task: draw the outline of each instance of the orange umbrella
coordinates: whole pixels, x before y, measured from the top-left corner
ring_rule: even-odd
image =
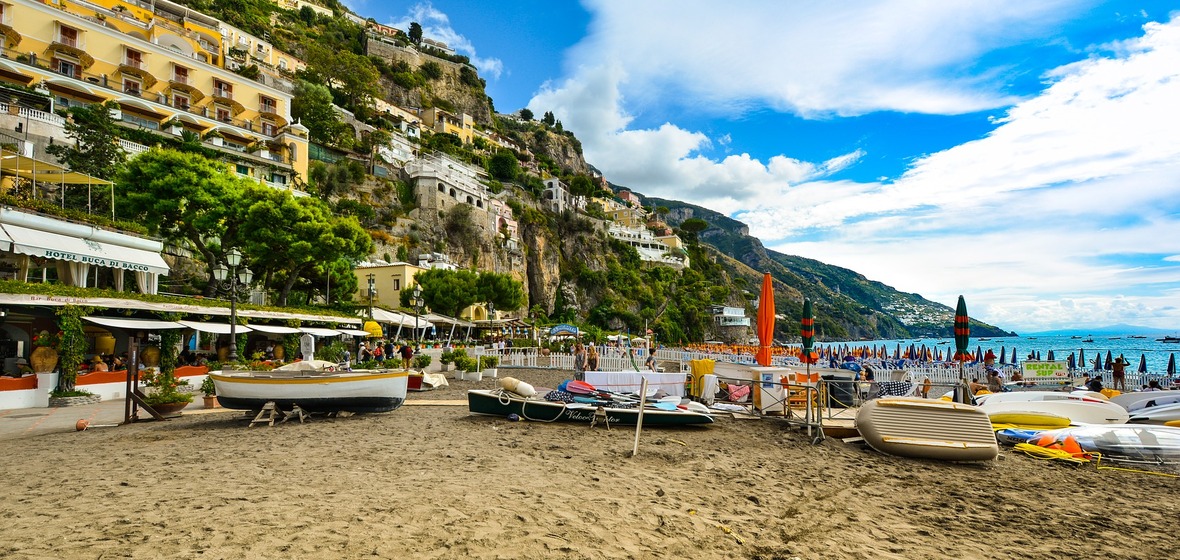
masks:
[[[771,366],[771,347],[773,343],[775,315],[775,305],[773,297],[773,289],[771,276],[768,271],[764,276],[759,302],[759,307],[757,319],[757,334],[759,341],[759,348],[755,356],[756,362],[763,366]]]

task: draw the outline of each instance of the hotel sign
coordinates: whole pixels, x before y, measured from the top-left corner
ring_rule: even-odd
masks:
[[[152,268],[146,265],[118,260],[79,254],[71,252],[51,249],[39,249],[40,254],[35,254],[32,256],[38,256],[50,259],[70,261],[110,268],[114,268],[142,272],[150,272]]]

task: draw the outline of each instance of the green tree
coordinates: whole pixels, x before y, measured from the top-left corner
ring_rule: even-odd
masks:
[[[593,196],[597,192],[597,188],[590,178],[584,175],[577,175],[570,181],[569,188],[570,193],[575,196],[588,198]]]
[[[556,121],[554,114],[550,111],[546,111],[543,115],[542,122],[543,123],[549,126],[553,126]]]
[[[504,311],[513,311],[522,307],[526,302],[526,297],[523,288],[523,284],[508,274],[489,272],[481,272],[478,276],[476,284],[480,301],[493,303],[496,309]]]
[[[115,179],[115,189],[120,201],[117,210],[121,218],[138,221],[148,228],[150,234],[160,236],[166,241],[187,248],[200,255],[206,266],[208,277],[212,278],[214,267],[225,258],[219,239],[236,238],[238,224],[228,219],[228,211],[243,194],[245,186],[254,182],[228,174],[224,166],[198,155],[156,148],[143,153],[127,164]],[[205,295],[211,295],[215,285],[211,283]]]
[[[342,122],[332,106],[332,96],[330,90],[325,86],[306,81],[301,79],[295,86],[291,106],[292,116],[297,119],[308,129],[311,140],[324,144],[333,145],[339,145],[342,137],[348,132],[348,127]]]
[[[126,156],[117,142],[120,127],[110,114],[110,110],[120,108],[117,102],[109,101],[100,105],[76,106],[68,108],[68,116],[64,128],[66,136],[74,140],[74,145],[62,144],[52,144],[46,148],[46,152],[56,157],[70,170],[105,179],[109,179],[116,175],[126,160]]]
[[[686,241],[690,242],[697,242],[698,234],[708,228],[709,224],[705,220],[698,218],[689,218],[680,224],[680,231],[686,235]]]
[[[411,22],[409,28],[409,38],[412,43],[416,45],[420,45],[423,37],[423,30],[421,25],[417,22]]]
[[[369,57],[345,50],[335,50],[316,44],[312,44],[307,47],[306,60],[308,67],[303,73],[319,84],[324,84],[338,92],[345,104],[355,112],[371,105],[371,99],[379,94],[378,86],[380,74]]]
[[[488,171],[492,178],[502,181],[514,181],[518,175],[520,170],[519,163],[514,154],[508,150],[500,150],[489,159]]]
[[[422,297],[427,307],[436,312],[455,317],[466,308],[481,301],[477,283],[478,277],[475,272],[467,270],[430,269],[416,274],[415,281],[422,287]],[[401,294],[401,302],[404,307],[409,307],[410,290],[403,290]]]
[[[305,274],[314,270],[323,263],[341,260],[357,261],[372,253],[372,239],[352,216],[336,217],[324,201],[310,197],[294,198],[287,192],[251,184],[232,205],[229,222],[241,225],[226,240],[242,248],[247,261],[266,287],[278,291],[278,305],[286,305],[293,287]]]
[[[520,118],[526,121],[531,121],[534,117],[533,112],[527,108],[524,108],[519,111]]]
[[[479,78],[477,72],[469,66],[464,65],[460,67],[459,75],[461,83],[474,88],[483,89],[483,84]]]
[[[430,80],[437,80],[441,78],[443,74],[443,69],[437,62],[429,61],[421,65],[419,69],[426,78]]]

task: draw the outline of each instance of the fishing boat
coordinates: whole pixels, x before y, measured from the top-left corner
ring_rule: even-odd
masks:
[[[409,372],[398,370],[372,370],[338,371],[335,363],[313,360],[290,364],[268,371],[231,371],[211,372],[219,403],[225,408],[241,410],[260,410],[267,402],[274,402],[281,410],[290,410],[297,405],[306,412],[337,412],[374,413],[391,411],[401,406],[406,398]]]
[[[1157,339],[1158,342],[1171,343],[1180,343],[1180,337],[1168,336],[1162,337],[1164,338]]]
[[[474,414],[507,417],[514,414],[525,420],[544,422],[606,423],[610,425],[634,425],[638,422],[640,409],[637,402],[634,407],[629,407],[624,403],[612,401],[570,403],[549,401],[534,397],[527,397],[502,389],[488,390],[468,390],[469,411]],[[711,424],[715,419],[706,412],[689,410],[672,404],[671,406],[649,403],[643,409],[643,426],[678,426]]]
[[[856,427],[868,445],[879,452],[897,456],[955,461],[981,461],[994,459],[998,455],[999,449],[988,415],[975,406],[938,400],[902,397],[892,397],[871,400],[861,407],[856,416]]]

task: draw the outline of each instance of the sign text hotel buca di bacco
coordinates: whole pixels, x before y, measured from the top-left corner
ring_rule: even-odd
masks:
[[[33,255],[51,259],[62,260],[76,262],[98,266],[143,272],[150,272],[150,267],[144,264],[132,263],[113,259],[109,259],[87,255],[81,255],[71,252],[49,249],[40,250],[41,255]]]

